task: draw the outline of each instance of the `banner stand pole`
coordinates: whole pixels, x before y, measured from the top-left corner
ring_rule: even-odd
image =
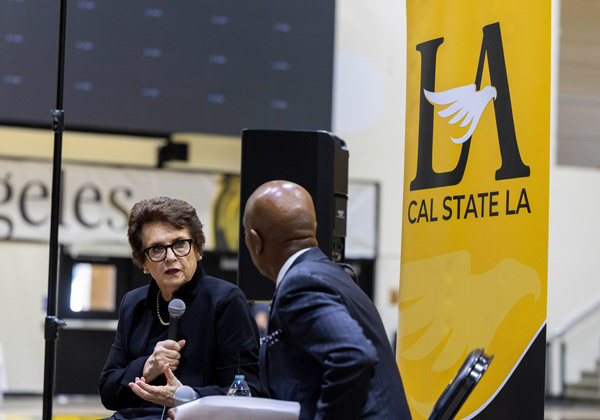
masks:
[[[60,7],[59,42],[56,109],[51,110],[53,120],[52,127],[54,135],[53,169],[51,207],[51,217],[49,247],[49,261],[47,307],[47,315],[45,321],[45,329],[44,333],[45,345],[44,380],[43,399],[43,420],[51,420],[54,389],[54,381],[56,357],[56,345],[59,329],[66,324],[56,317],[57,306],[58,230],[59,226],[62,148],[62,140],[64,129],[63,89],[64,79],[64,60],[66,24],[67,0],[61,0]]]

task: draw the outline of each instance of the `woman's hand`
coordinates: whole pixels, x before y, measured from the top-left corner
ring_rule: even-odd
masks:
[[[175,341],[171,340],[159,341],[155,346],[153,353],[149,356],[144,365],[142,375],[146,383],[150,383],[164,372],[164,368],[166,365],[170,366],[170,371],[175,371],[179,363],[181,349],[185,346],[185,340]]]
[[[175,377],[169,364],[164,364],[163,371],[167,379],[167,384],[163,386],[155,386],[147,384],[145,378],[135,378],[135,382],[129,383],[129,386],[136,395],[145,400],[158,405],[163,405],[169,407],[175,407],[174,398],[175,391],[183,384]]]

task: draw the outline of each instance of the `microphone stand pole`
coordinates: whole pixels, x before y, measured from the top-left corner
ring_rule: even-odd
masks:
[[[64,73],[64,59],[66,28],[67,0],[60,0],[60,9],[58,71],[56,109],[51,110],[53,121],[52,127],[54,134],[53,170],[52,187],[51,210],[49,266],[47,302],[47,315],[45,321],[45,353],[44,376],[43,405],[43,420],[52,420],[52,408],[54,389],[54,380],[56,356],[56,344],[59,329],[65,325],[64,321],[59,320],[56,316],[57,306],[57,275],[58,235],[60,207],[61,166],[62,154],[62,136],[64,129],[63,93]]]

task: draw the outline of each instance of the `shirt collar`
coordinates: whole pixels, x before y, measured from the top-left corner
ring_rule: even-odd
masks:
[[[298,251],[290,257],[287,260],[281,268],[277,277],[276,282],[276,287],[277,289],[282,280],[285,275],[297,258],[310,249],[310,247]]]

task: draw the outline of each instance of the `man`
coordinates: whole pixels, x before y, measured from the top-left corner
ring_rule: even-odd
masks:
[[[245,241],[253,261],[260,273],[276,283],[267,333],[260,350],[260,371],[261,385],[271,398],[299,401],[301,405],[300,419],[401,419],[411,419],[399,372],[379,314],[371,301],[345,272],[329,260],[317,246],[315,209],[310,194],[299,185],[285,181],[271,181],[259,187],[248,200],[244,215]]]

